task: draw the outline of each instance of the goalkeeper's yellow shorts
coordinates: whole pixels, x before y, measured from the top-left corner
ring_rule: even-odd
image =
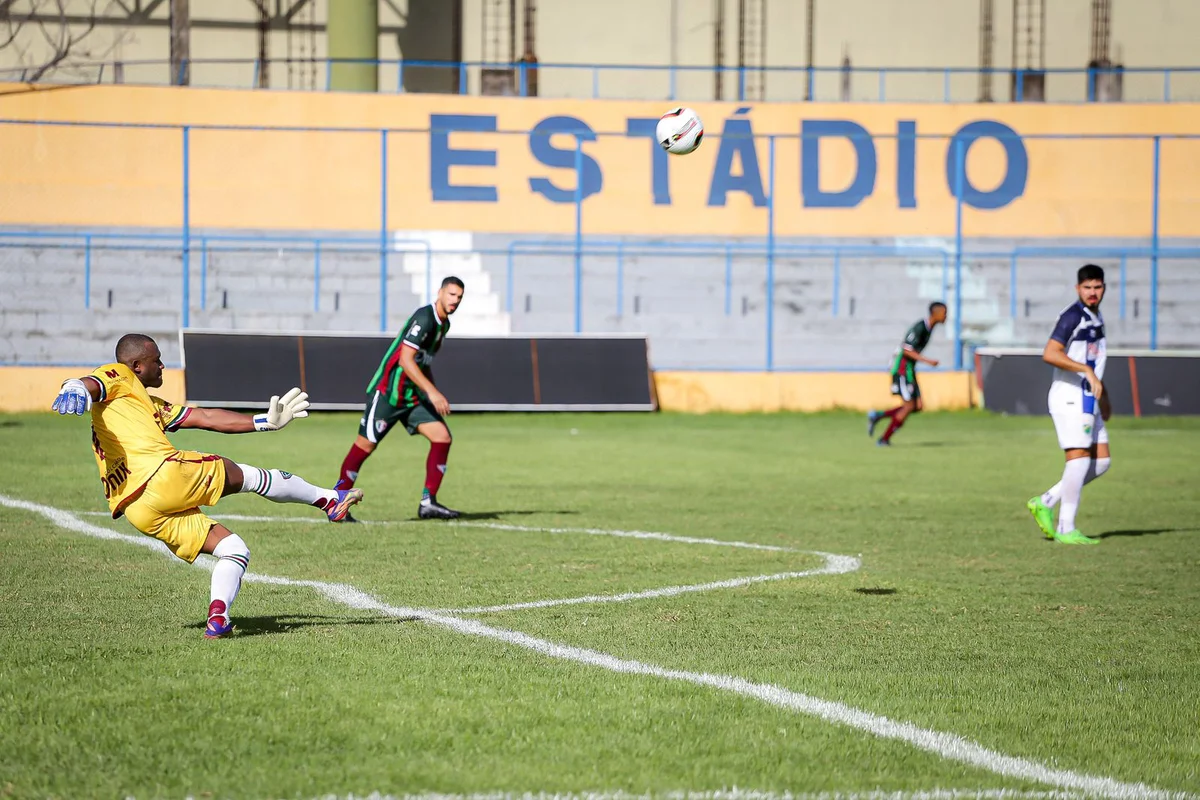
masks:
[[[191,451],[179,451],[164,462],[135,499],[124,508],[124,515],[138,530],[165,543],[176,556],[190,563],[198,556],[215,522],[202,512],[198,506],[214,506],[224,493],[226,474],[223,457]]]

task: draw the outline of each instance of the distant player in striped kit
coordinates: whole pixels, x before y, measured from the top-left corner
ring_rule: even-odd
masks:
[[[923,410],[923,402],[916,376],[916,363],[921,362],[933,367],[938,366],[938,361],[925,357],[922,353],[929,343],[934,329],[947,319],[947,307],[943,302],[930,303],[928,318],[919,320],[909,328],[901,345],[895,355],[891,369],[892,393],[900,398],[902,404],[886,412],[872,411],[868,412],[868,435],[873,436],[877,423],[886,418],[890,419],[889,425],[884,434],[876,443],[880,446],[890,446],[890,439],[904,423],[909,415]]]
[[[1078,270],[1076,288],[1079,299],[1062,311],[1043,353],[1043,360],[1056,368],[1048,396],[1048,406],[1065,459],[1062,480],[1044,493],[1028,500],[1027,507],[1046,537],[1066,544],[1097,544],[1100,540],[1083,535],[1077,528],[1075,520],[1083,486],[1104,474],[1111,464],[1106,421],[1111,417],[1111,404],[1102,384],[1106,361],[1106,342],[1104,324],[1099,308],[1105,292],[1104,273],[1101,267],[1089,263]],[[1059,504],[1058,520],[1055,525],[1053,508]]]
[[[426,478],[417,514],[422,519],[455,519],[460,513],[440,504],[436,499],[446,468],[452,437],[444,418],[452,412],[449,403],[434,385],[432,363],[450,328],[449,318],[460,304],[464,293],[464,284],[458,277],[448,277],[443,280],[434,303],[417,309],[406,321],[387,352],[367,388],[368,399],[357,438],[344,459],[336,488],[344,490],[352,488],[365,461],[391,429],[398,424],[403,425],[410,435],[420,434],[429,440],[430,448],[426,463]],[[354,522],[353,517],[347,516],[345,521]]]

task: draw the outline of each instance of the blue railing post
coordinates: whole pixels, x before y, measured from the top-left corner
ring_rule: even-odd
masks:
[[[1160,178],[1161,156],[1161,137],[1156,135],[1153,139],[1152,214],[1150,289],[1150,350],[1156,350],[1158,339],[1158,307],[1160,212]]]
[[[731,316],[732,271],[732,252],[728,242],[725,245],[725,299],[724,306],[725,316]]]
[[[879,101],[881,102],[886,100],[886,70],[881,68],[879,71]]]
[[[190,126],[184,125],[182,131],[182,276],[181,327],[186,328],[190,327],[190,253],[191,249],[190,234]]]
[[[746,80],[745,73],[745,68],[742,66],[738,66],[738,91],[737,96],[739,101],[744,101],[745,99]]]
[[[256,58],[253,63],[252,78],[251,88],[257,88],[259,80],[260,61]]]
[[[1120,260],[1119,270],[1120,280],[1119,303],[1120,304],[1119,317],[1123,321],[1126,316],[1126,301],[1127,279],[1127,254],[1122,253]]]
[[[949,104],[951,97],[951,70],[947,67],[944,71],[943,92],[943,101]]]
[[[459,73],[459,94],[464,95],[468,94],[468,71],[465,64],[460,66]]]
[[[815,74],[814,69],[810,64],[807,68],[807,99],[814,101],[816,100],[815,89]]]
[[[519,96],[523,98],[528,96],[528,76],[527,65],[524,61],[517,65],[519,80]]]
[[[1171,69],[1165,69],[1164,72],[1163,99],[1164,102],[1171,102]]]
[[[208,241],[207,237],[201,237],[201,265],[200,288],[200,304],[201,310],[206,310],[207,300],[207,287],[208,265],[209,258],[207,245]]]
[[[1014,98],[1016,102],[1021,102],[1023,99],[1023,82],[1024,70],[1018,68],[1015,72]]]
[[[768,218],[767,235],[766,271],[766,371],[774,371],[774,355],[773,348],[775,269],[774,257],[775,251],[776,161],[776,139],[773,135],[768,138],[769,147],[768,170],[768,197],[767,214]]]
[[[379,241],[380,251],[380,332],[387,331],[388,327],[388,235],[388,131],[384,128],[381,132],[380,147],[380,161],[381,175],[380,188],[381,192]]]
[[[330,91],[332,86],[332,74],[333,60],[330,58],[325,58],[325,65],[326,69],[325,74],[325,91]]]
[[[404,84],[404,60],[400,58],[397,62],[397,93],[405,93]]]
[[[1096,102],[1096,70],[1088,66],[1086,74],[1086,82],[1087,88],[1086,95],[1089,102]]]
[[[840,258],[841,254],[840,249],[835,251],[833,258],[833,280],[831,310],[831,316],[837,317],[840,303]]]
[[[313,312],[319,312],[320,308],[320,289],[321,267],[321,241],[319,240],[314,243],[314,278],[313,301]]]
[[[1018,254],[1015,250],[1010,257],[1010,318],[1015,320],[1017,316],[1017,291],[1018,269]]]
[[[575,332],[579,334],[582,330],[582,286],[583,280],[582,257],[582,218],[583,180],[582,137],[576,134],[575,160],[576,182],[574,195],[575,209],[574,266],[574,302]]]
[[[90,309],[91,271],[91,265],[92,257],[91,244],[92,236],[86,233],[84,237],[85,243],[84,287],[85,299],[85,309]]]
[[[593,67],[592,71],[593,99],[598,99],[600,96],[599,87],[600,83],[599,78],[599,71],[598,67]]]
[[[962,267],[963,245],[963,204],[965,169],[965,152],[963,139],[955,139],[955,160],[957,167],[955,177],[955,201],[956,213],[955,236],[955,277],[954,324],[955,370],[961,370],[963,365],[962,342]]]

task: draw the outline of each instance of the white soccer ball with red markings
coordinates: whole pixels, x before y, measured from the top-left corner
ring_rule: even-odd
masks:
[[[674,108],[661,117],[656,128],[656,137],[663,149],[672,154],[683,155],[693,152],[700,145],[703,134],[703,125],[697,113],[688,107]]]

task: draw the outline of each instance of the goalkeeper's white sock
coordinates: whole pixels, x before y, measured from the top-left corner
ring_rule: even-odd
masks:
[[[219,560],[212,571],[209,616],[221,616],[228,620],[228,610],[238,595],[242,578],[248,566],[250,554],[248,547],[238,535],[232,534],[218,542],[212,553]]]
[[[1109,469],[1111,462],[1111,457],[1091,459],[1089,467],[1084,479],[1084,486],[1103,475]],[[1042,501],[1048,508],[1052,508],[1062,499],[1062,483],[1061,481],[1042,494]]]
[[[276,469],[269,470],[242,464],[238,464],[243,474],[243,481],[240,493],[253,492],[275,502],[284,503],[303,503],[325,510],[329,504],[336,502],[337,492],[330,489],[324,489],[311,485],[303,479],[290,473]]]

